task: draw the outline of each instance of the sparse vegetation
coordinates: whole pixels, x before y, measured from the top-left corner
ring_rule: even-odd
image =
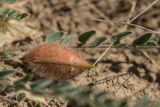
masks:
[[[0,100],[4,106],[6,101],[8,106],[21,106],[17,104],[22,101],[28,102],[26,106],[42,107],[45,106],[53,106],[57,104],[50,105],[46,100],[41,101],[43,97],[52,98],[62,98],[62,102],[64,101],[66,103],[65,107],[158,107],[160,102],[158,98],[151,99],[151,98],[148,94],[144,95],[140,95],[141,98],[136,97],[134,101],[127,95],[122,98],[118,96],[120,98],[116,98],[116,93],[121,87],[125,87],[127,91],[130,90],[126,84],[131,77],[136,76],[140,79],[144,79],[148,80],[147,87],[154,85],[159,82],[159,63],[148,54],[146,50],[150,51],[151,49],[158,50],[160,49],[160,41],[159,32],[146,28],[142,26],[130,23],[147,11],[154,5],[160,1],[156,0],[145,9],[137,15],[132,19],[129,18],[127,22],[123,22],[119,23],[114,21],[109,23],[126,24],[125,29],[117,33],[115,33],[109,37],[104,33],[102,34],[106,36],[98,36],[96,30],[87,30],[83,32],[77,34],[77,38],[75,39],[73,34],[63,31],[63,30],[50,33],[46,36],[41,36],[39,40],[34,39],[30,36],[22,38],[24,39],[10,40],[13,42],[4,42],[0,43],[0,63],[2,63],[0,70]],[[84,71],[84,73],[93,72],[101,64],[97,65],[101,61],[107,64],[108,62],[113,63],[113,66],[118,66],[119,68],[114,67],[109,68],[119,75],[119,71],[121,69],[118,64],[123,62],[117,60],[117,62],[107,61],[103,61],[102,58],[112,49],[127,49],[135,54],[141,53],[155,66],[158,68],[158,72],[156,71],[151,73],[148,69],[144,64],[140,64],[132,61],[130,63],[134,65],[139,69],[144,69],[143,73],[139,73],[139,72],[133,65],[129,68],[125,68],[129,70],[127,72],[120,74],[120,76],[130,76],[123,81],[118,88],[114,93],[110,90],[97,90],[93,88],[93,86],[102,83],[104,83],[115,78],[118,80],[118,76],[108,77],[102,77],[98,80],[91,76],[92,82],[87,84],[74,84],[74,78],[78,76]],[[26,24],[22,19],[23,19],[30,14],[18,12],[22,9],[17,10],[3,6],[4,4],[11,5],[12,3],[21,2],[14,0],[1,0],[0,3],[1,4],[0,11],[0,38],[2,42],[5,37],[12,37],[20,35],[18,34],[31,35],[37,35],[31,31],[35,31],[32,27]],[[89,60],[84,59],[76,50],[78,49],[82,49],[87,52],[89,50],[98,49],[102,50],[105,49],[105,51],[100,53],[99,57],[97,59],[93,58]],[[108,19],[96,8],[91,4],[89,2],[84,2],[95,11],[106,20]],[[133,26],[145,30],[144,33],[136,33],[136,31],[132,31],[131,29],[127,29],[128,26]],[[23,55],[19,55],[19,51],[15,51],[18,46],[18,49],[21,45],[25,46],[26,45],[25,49],[20,50],[20,53],[24,51]],[[134,7],[138,1],[135,0],[132,5],[133,10],[131,9],[130,15],[136,7]],[[123,53],[126,58],[128,66],[129,66],[129,56]],[[41,100],[30,99],[30,97],[35,97],[36,96],[41,98]],[[145,90],[141,89],[137,92],[135,92],[130,96],[134,96],[134,94]],[[61,25],[57,21],[57,25],[61,30]],[[21,28],[27,29],[27,32],[23,31]],[[133,39],[128,41],[124,41],[129,38]],[[33,11],[37,11],[35,5]],[[135,35],[139,36],[135,38],[131,38]],[[13,45],[13,48],[8,47],[6,46]],[[29,48],[31,43],[33,49]],[[152,75],[156,76],[157,78],[152,78]],[[32,4],[32,0],[28,2]],[[27,41],[27,45],[23,42]],[[23,8],[28,8],[27,5]],[[47,33],[44,30],[44,35]],[[152,89],[157,91],[158,89]],[[32,104],[29,103],[31,100]],[[42,30],[46,28],[41,28]],[[28,94],[31,94],[29,97]],[[27,33],[31,32],[31,34]],[[38,40],[38,44],[36,43]],[[11,92],[11,94],[7,94]],[[135,102],[132,104],[131,102]]]

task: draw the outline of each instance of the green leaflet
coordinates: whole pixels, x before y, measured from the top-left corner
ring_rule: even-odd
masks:
[[[112,41],[114,45],[120,44],[120,40],[127,36],[128,36],[133,32],[129,32],[125,31],[127,32],[122,32],[118,34],[116,34],[116,35],[112,37]]]
[[[79,41],[84,44],[88,41],[86,40],[89,40],[91,36],[92,36],[97,33],[96,32],[95,30],[91,30],[89,31],[88,31],[84,33],[79,36]]]
[[[139,46],[143,45],[150,40],[150,39],[152,35],[152,33],[147,33],[138,38],[133,41],[133,45],[135,45]]]
[[[106,40],[106,37],[97,37],[94,41],[89,44],[90,47],[96,47]]]
[[[12,9],[4,8],[1,7],[0,10],[0,20],[5,21],[9,19],[15,19],[20,20],[26,17],[27,16],[29,15],[26,13],[21,13],[17,11]]]
[[[10,70],[2,70],[4,71],[0,71],[0,80],[4,80],[3,79],[14,74],[14,71]]]
[[[52,32],[54,33],[50,33],[49,36],[48,34],[44,42],[49,43],[53,43],[58,41],[63,37],[64,33],[62,32]]]
[[[15,0],[0,0],[0,3],[15,3],[17,1]]]

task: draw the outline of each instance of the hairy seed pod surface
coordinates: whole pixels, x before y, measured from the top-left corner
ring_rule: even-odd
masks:
[[[23,61],[23,62],[27,63],[27,64],[32,71],[36,74],[42,77],[49,79],[56,80],[61,81],[59,80],[64,80],[71,79],[83,72],[83,71],[92,67],[92,65],[91,65],[84,59],[74,50],[70,48],[63,47],[62,45],[53,43],[51,44],[43,44],[39,45],[32,49],[29,53],[24,56]]]

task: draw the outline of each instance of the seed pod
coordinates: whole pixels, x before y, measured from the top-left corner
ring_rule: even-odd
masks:
[[[83,71],[92,67],[89,63],[80,56],[77,52],[70,48],[63,47],[63,46],[59,44],[55,44],[51,43],[53,44],[44,44],[37,46],[30,51],[29,53],[24,56],[23,61],[23,62],[27,63],[27,64],[32,71],[36,74],[40,76],[48,79],[57,80],[64,80],[71,79],[83,72]]]

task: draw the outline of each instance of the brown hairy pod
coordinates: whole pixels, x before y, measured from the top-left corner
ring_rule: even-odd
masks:
[[[83,72],[84,70],[89,69],[93,66],[91,65],[84,59],[74,50],[70,48],[63,47],[62,45],[53,43],[51,44],[43,44],[39,45],[32,49],[29,53],[24,56],[23,61],[23,62],[27,63],[27,64],[32,71],[36,74],[47,79],[58,80],[64,80],[71,79]]]

